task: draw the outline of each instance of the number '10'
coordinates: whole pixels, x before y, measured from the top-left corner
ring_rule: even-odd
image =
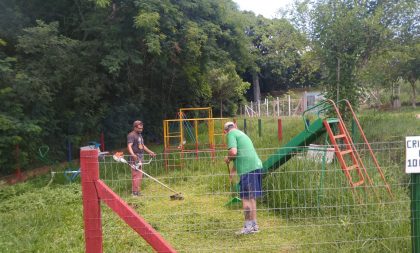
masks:
[[[410,159],[406,160],[408,161],[408,167],[417,167],[420,163],[420,159]]]

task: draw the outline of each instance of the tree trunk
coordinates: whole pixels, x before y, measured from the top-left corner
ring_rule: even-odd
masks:
[[[223,101],[221,98],[220,103],[220,118],[223,118],[223,102],[221,101]]]
[[[253,87],[254,101],[256,102],[260,101],[261,97],[259,81],[259,77],[257,72],[254,72],[253,75]]]
[[[412,88],[412,107],[415,108],[416,108],[416,80],[412,80],[410,83]]]
[[[396,89],[393,83],[392,86],[392,97],[391,102],[392,108],[397,109],[401,107],[400,94],[400,84],[396,84],[397,86],[397,88]],[[397,92],[394,91],[397,90]]]
[[[340,74],[341,68],[340,63],[341,65],[340,58],[337,57],[337,61],[336,74],[336,99],[337,103],[339,100],[339,96],[340,82]]]

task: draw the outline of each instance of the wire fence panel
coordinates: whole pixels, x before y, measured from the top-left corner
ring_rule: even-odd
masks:
[[[320,101],[324,99],[323,97],[304,94],[301,98],[293,99],[289,96],[281,98],[278,97],[270,99],[267,98],[262,101],[253,102],[253,101],[250,102],[241,106],[238,114],[242,117],[269,117],[292,116],[299,116],[306,110]]]
[[[241,205],[230,202],[236,195],[236,182],[230,184],[227,165],[222,161],[227,150],[218,150],[214,155],[207,152],[173,154],[172,159],[182,159],[183,167],[166,171],[164,158],[161,154],[149,164],[143,166],[144,171],[175,192],[144,176],[142,181],[140,197],[131,196],[131,169],[128,165],[119,163],[107,156],[100,160],[100,178],[157,230],[179,252],[407,252],[411,251],[410,218],[409,178],[404,172],[404,142],[395,142],[391,143],[372,143],[371,145],[387,181],[391,188],[393,197],[386,191],[385,184],[376,170],[374,163],[367,158],[365,162],[366,171],[372,179],[372,185],[367,182],[355,188],[351,187],[334,155],[319,151],[313,147],[303,147],[294,153],[293,157],[276,170],[270,171],[264,175],[263,184],[264,195],[257,203],[257,218],[260,229],[260,233],[238,236],[234,234],[243,226],[243,215]],[[103,220],[104,250],[109,251],[117,250],[139,252],[153,252],[143,241],[104,206]],[[276,153],[277,149],[257,149],[262,161]],[[368,150],[361,144],[355,144],[362,157],[367,157]],[[170,200],[170,196],[176,192],[181,192],[185,200]]]
[[[264,101],[250,102],[240,107],[240,115],[243,117],[268,117],[293,116],[300,115],[304,110],[304,106],[303,99],[277,99],[271,100],[265,99]]]

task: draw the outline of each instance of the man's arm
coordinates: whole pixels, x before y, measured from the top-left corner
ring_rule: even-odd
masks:
[[[143,144],[143,147],[144,149],[150,156],[155,157],[156,157],[156,154],[148,148],[147,147],[147,146]]]
[[[237,172],[236,173],[236,169],[235,166],[232,166],[229,171],[229,178],[231,183],[233,179],[235,177]]]
[[[228,151],[228,156],[225,157],[225,162],[228,164],[232,161],[236,159],[237,153],[237,148],[230,148]]]
[[[133,143],[128,143],[127,146],[128,151],[134,160],[137,161],[138,158],[136,154],[134,154],[132,147]]]

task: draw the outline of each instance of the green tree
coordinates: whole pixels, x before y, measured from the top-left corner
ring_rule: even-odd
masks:
[[[243,96],[250,85],[248,82],[244,82],[236,73],[234,64],[229,64],[223,68],[214,68],[208,72],[207,81],[212,84],[212,99],[211,104],[213,108],[218,108],[221,116],[232,115],[236,114],[238,107],[236,106],[245,100]]]
[[[13,82],[15,73],[13,66],[16,62],[16,58],[6,56],[0,49],[0,137],[0,167],[1,168],[0,174],[6,174],[12,172],[16,167],[18,163],[20,167],[28,164],[29,151],[25,147],[29,145],[31,138],[36,139],[41,129],[29,119],[25,115],[18,95],[15,88],[16,86]],[[16,146],[21,144],[22,150],[19,157],[13,156]],[[7,43],[3,40],[0,39],[0,47],[4,47]]]
[[[246,33],[249,38],[252,58],[249,70],[252,77],[254,96],[255,101],[260,100],[261,87],[261,81],[264,83],[265,91],[278,90],[286,90],[290,87],[298,87],[308,85],[307,80],[308,75],[307,70],[304,66],[303,58],[306,52],[307,41],[303,34],[293,27],[291,23],[285,19],[267,19],[261,16],[255,17],[252,13],[244,12],[247,17],[247,22]]]
[[[376,47],[372,55],[359,69],[357,76],[360,82],[364,84],[365,88],[382,88],[394,90],[394,86],[399,86],[399,80],[402,79],[406,81],[411,85],[412,93],[412,104],[415,108],[416,100],[416,83],[419,77],[419,40],[418,36],[419,32],[418,17],[418,9],[415,1],[408,0],[402,1],[395,5],[391,2],[381,5],[376,5],[376,11],[381,14],[378,16],[383,27],[384,41]],[[396,99],[399,99],[395,93],[391,98],[391,102]]]
[[[151,1],[99,1],[100,9],[91,1],[32,1],[8,0],[8,17],[18,16],[25,22],[14,22],[8,30],[6,19],[0,18],[1,31],[17,31],[8,34],[13,42],[2,57],[3,63],[14,57],[17,61],[11,65],[10,85],[14,85],[12,91],[3,96],[7,103],[14,102],[17,108],[6,110],[16,116],[20,107],[23,116],[37,125],[41,131],[30,140],[30,145],[22,147],[23,151],[35,154],[39,145],[49,145],[55,159],[64,160],[66,150],[65,141],[70,139],[75,149],[98,137],[100,131],[104,131],[108,149],[123,146],[132,120],[142,118],[148,126],[146,136],[158,140],[161,135],[162,119],[173,117],[178,107],[207,106],[217,99],[212,96],[218,92],[219,84],[211,78],[213,73],[229,65],[228,70],[222,71],[237,93],[229,94],[235,102],[243,96],[242,85],[236,73],[245,70],[241,60],[248,57],[239,13],[231,1]],[[28,142],[25,136],[21,141]]]
[[[311,40],[307,52],[315,52],[308,59],[314,63],[319,62],[322,72],[322,80],[327,92],[327,97],[337,100],[344,98],[350,99],[353,104],[357,106],[359,94],[379,83],[383,86],[385,81],[387,87],[391,87],[396,80],[401,77],[401,70],[397,72],[395,68],[407,59],[399,48],[406,46],[413,48],[415,44],[413,40],[418,32],[418,10],[416,13],[416,1],[409,0],[399,1],[354,1],[340,0],[316,1],[310,4],[308,0],[298,1],[294,4],[295,9],[283,13],[299,30],[306,33]],[[385,68],[391,70],[386,73],[376,71]],[[409,63],[409,67],[416,64]],[[396,59],[399,54],[402,58]]]
[[[371,51],[380,41],[381,31],[381,26],[378,26],[379,22],[375,15],[370,13],[364,4],[352,1],[342,1],[332,0],[325,2],[317,2],[312,13],[313,27],[311,36],[314,42],[314,48],[317,52],[324,67],[323,71],[324,83],[327,89],[327,96],[338,101],[343,98],[349,99],[354,105],[358,104],[357,98],[361,87],[355,84],[355,72],[359,64],[370,57]]]
[[[420,73],[420,42],[418,42],[410,47],[406,47],[404,51],[406,57],[401,57],[401,61],[399,64],[398,68],[402,77],[411,85],[411,103],[413,108],[416,108],[417,98],[417,91],[419,83]]]

